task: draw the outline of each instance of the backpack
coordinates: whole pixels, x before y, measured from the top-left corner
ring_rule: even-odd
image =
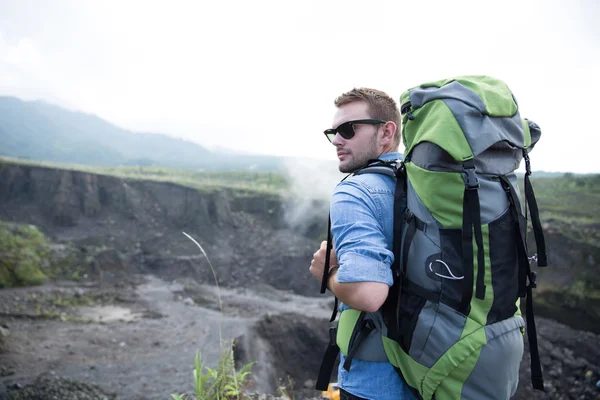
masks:
[[[331,320],[330,340],[317,381],[317,389],[327,385],[339,348],[346,356],[344,367],[349,370],[353,357],[366,359],[382,345],[388,360],[419,399],[507,399],[516,389],[523,350],[524,323],[520,311],[520,298],[526,298],[526,314],[533,387],[543,391],[543,381],[537,345],[531,290],[536,287],[536,274],[531,270],[530,262],[535,259],[539,267],[547,265],[544,239],[536,201],[529,177],[531,173],[529,152],[540,137],[541,131],[535,123],[521,118],[516,100],[504,82],[487,76],[463,76],[424,84],[404,92],[401,97],[402,137],[406,149],[404,161],[396,164],[375,160],[353,174],[372,173],[392,174],[397,178],[394,208],[394,260],[392,267],[394,282],[386,301],[377,314],[347,309],[336,322],[337,300]],[[527,249],[527,213],[520,196],[515,171],[525,158],[524,187],[538,253],[530,258]],[[322,291],[327,282],[328,258],[326,260]],[[329,232],[328,249],[332,245]]]

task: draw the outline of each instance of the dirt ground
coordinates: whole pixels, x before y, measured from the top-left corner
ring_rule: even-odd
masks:
[[[219,297],[215,287],[190,281],[178,282],[166,282],[152,276],[136,277],[138,282],[123,283],[117,287],[100,288],[94,285],[77,286],[72,283],[52,284],[34,288],[6,289],[0,291],[0,323],[8,333],[0,357],[0,398],[11,389],[32,383],[40,376],[56,376],[96,385],[108,392],[116,393],[120,399],[168,399],[172,393],[191,393],[193,388],[192,373],[196,351],[201,351],[203,358],[209,366],[215,366],[221,351],[219,343],[241,337],[248,338],[254,325],[265,318],[275,319],[279,313],[294,314],[326,319],[330,311],[330,301],[324,298],[318,299],[298,296],[263,285],[248,289],[220,289],[223,314],[219,312]],[[52,299],[54,305],[66,303],[55,299],[92,298],[95,304],[52,309],[54,319],[48,319],[47,299]],[[270,376],[258,373],[255,379],[255,390],[263,392],[273,387],[269,385]],[[258,365],[259,370],[267,367]]]
[[[100,287],[94,283],[53,283],[38,287],[0,290],[0,327],[3,339],[0,343],[0,400],[33,400],[54,398],[63,400],[112,399],[140,400],[169,399],[171,394],[192,393],[194,357],[199,350],[208,366],[214,367],[221,353],[220,343],[237,339],[237,364],[253,361],[253,385],[249,391],[270,399],[281,398],[277,387],[284,384],[296,400],[320,398],[318,392],[312,390],[327,338],[327,320],[330,314],[333,299],[304,297],[263,284],[242,288],[218,288],[189,279],[168,282],[149,275],[132,277],[112,285]],[[532,391],[530,382],[529,355],[527,349],[521,364],[519,389],[514,399],[600,399],[600,336],[590,332],[578,331],[540,316],[536,321],[546,392]],[[36,388],[41,388],[43,395],[32,395]],[[292,386],[286,377],[293,377]]]

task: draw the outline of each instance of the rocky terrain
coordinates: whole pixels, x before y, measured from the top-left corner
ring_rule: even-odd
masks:
[[[312,388],[327,338],[327,322],[332,306],[330,297],[317,297],[319,287],[308,272],[308,263],[326,228],[326,209],[317,201],[302,207],[275,195],[254,192],[202,191],[168,183],[128,180],[80,172],[7,164],[0,167],[0,220],[35,225],[53,241],[53,253],[64,261],[69,275],[76,273],[78,281],[60,279],[35,287],[0,290],[0,399],[165,399],[175,393],[192,393],[194,357],[198,349],[208,364],[213,366],[221,353],[220,342],[236,339],[236,358],[239,365],[255,360],[252,385],[247,391],[281,397],[280,385],[297,399],[319,398]],[[537,318],[541,354],[547,393],[533,392],[530,387],[528,352],[522,363],[518,399],[591,399],[600,397],[600,338],[593,309],[565,325],[546,318]],[[597,246],[577,243],[552,231],[548,237],[552,270],[539,276],[554,285],[566,285],[577,280],[568,275],[571,256],[586,263],[591,271],[597,270]],[[181,232],[185,231],[198,240],[206,252],[211,263]],[[566,316],[579,312],[582,307],[570,304],[560,306]],[[309,210],[324,218],[312,218],[309,212],[299,225],[298,210]],[[215,287],[212,266],[219,280],[220,291]]]

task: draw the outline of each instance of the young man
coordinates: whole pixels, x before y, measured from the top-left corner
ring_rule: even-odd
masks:
[[[350,177],[336,186],[331,202],[331,229],[334,245],[330,262],[331,267],[327,286],[341,302],[340,309],[341,313],[350,308],[361,311],[376,312],[383,304],[393,283],[391,267],[393,260],[393,214],[395,179],[384,174],[368,173]],[[389,161],[402,158],[398,150],[400,138],[400,114],[396,102],[385,93],[374,89],[360,88],[343,94],[335,100],[337,110],[334,116],[332,128],[325,131],[327,137],[335,147],[339,161],[339,171],[350,173],[367,164],[369,160],[378,159]],[[344,358],[342,353],[338,375],[338,383],[341,388],[341,399],[365,399],[384,400],[413,399],[412,394],[388,361],[368,361],[355,356],[348,372],[343,368]],[[315,253],[310,268],[311,273],[317,280],[322,280],[327,242],[323,242],[320,249]]]

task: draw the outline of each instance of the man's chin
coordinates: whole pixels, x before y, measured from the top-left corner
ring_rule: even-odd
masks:
[[[342,173],[349,173],[353,172],[356,168],[351,164],[353,163],[345,162],[341,161],[338,166],[339,171]]]

